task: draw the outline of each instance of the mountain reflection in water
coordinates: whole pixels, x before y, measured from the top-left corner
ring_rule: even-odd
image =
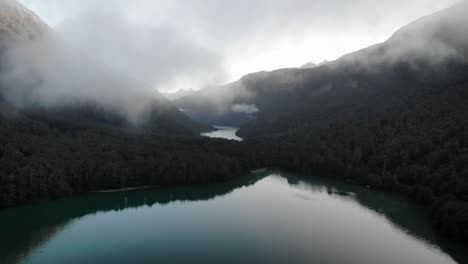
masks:
[[[171,257],[172,262],[186,263],[206,250],[206,261],[258,262],[263,260],[276,262],[307,263],[308,252],[324,252],[313,260],[317,263],[330,263],[344,261],[332,255],[342,254],[347,258],[353,257],[348,263],[366,260],[372,261],[381,256],[381,263],[390,263],[396,260],[424,261],[431,263],[464,263],[468,258],[463,245],[439,239],[433,232],[427,220],[427,211],[399,196],[370,190],[354,184],[318,177],[303,177],[289,173],[268,171],[262,174],[248,175],[223,184],[184,187],[158,188],[106,193],[93,193],[73,198],[0,211],[0,263],[46,263],[52,261],[63,261],[68,251],[87,254],[69,259],[67,263],[80,263],[92,261],[113,261],[117,263],[130,263],[130,259],[144,264],[139,258],[146,259],[149,263]],[[113,225],[128,228],[122,231],[120,239],[144,243],[135,250],[142,256],[131,256],[131,252],[122,252],[126,243],[112,245],[113,233],[106,233],[106,226]],[[434,254],[421,259],[405,255],[393,247],[401,242],[417,248],[412,251]],[[96,235],[101,242],[93,247],[102,252],[107,250],[109,254],[102,256],[90,249],[75,250],[77,245],[91,238],[85,236]],[[376,246],[366,232],[381,236],[380,247]],[[369,256],[356,256],[362,248],[371,246]],[[186,252],[186,258],[178,259],[174,252]],[[167,256],[154,253],[155,247],[165,251]],[[294,256],[281,258],[280,253],[289,252]],[[95,228],[95,233],[77,232]],[[341,244],[342,248],[334,248],[336,241]],[[363,225],[362,221],[370,221],[370,225]],[[290,248],[285,248],[284,243],[289,243]],[[196,246],[189,241],[198,241]],[[346,241],[354,237],[356,241]],[[154,232],[153,236],[145,235]]]

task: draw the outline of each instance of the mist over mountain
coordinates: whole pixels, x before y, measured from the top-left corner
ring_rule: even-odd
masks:
[[[175,92],[165,93],[162,94],[166,97],[166,98],[172,101],[179,99],[192,94],[196,92],[195,90],[191,89],[180,89]]]
[[[318,66],[319,65],[313,62],[308,62],[310,63],[307,63],[301,66],[300,68],[314,68]]]
[[[268,110],[260,111],[258,117],[242,126],[237,135],[254,140],[264,140],[275,147],[282,167],[308,174],[319,173],[364,183],[370,187],[401,192],[432,207],[432,222],[440,232],[453,238],[466,239],[468,233],[467,218],[468,184],[466,158],[468,147],[468,126],[466,120],[468,113],[468,62],[467,58],[468,36],[464,31],[468,26],[468,2],[465,1],[451,8],[423,18],[401,29],[386,42],[361,50],[311,70],[297,69],[286,75],[286,79],[295,76],[289,85],[274,84],[268,88],[281,91],[280,102]],[[294,152],[293,158],[287,157]]]
[[[466,45],[468,41],[464,29],[468,23],[464,12],[466,8],[466,2],[462,2],[454,7],[420,19],[401,29],[385,42],[344,56],[333,62],[320,63],[317,67],[310,67],[306,65],[298,69],[282,69],[270,72],[261,72],[247,75],[238,81],[228,85],[204,90],[175,102],[178,107],[187,110],[193,118],[210,124],[221,123],[235,125],[250,120],[251,115],[245,115],[234,120],[231,115],[236,115],[232,110],[232,106],[239,104],[255,105],[259,110],[260,115],[271,110],[276,110],[274,114],[282,112],[283,105],[304,103],[308,98],[327,93],[336,88],[338,82],[345,82],[339,85],[352,88],[361,84],[351,78],[342,81],[343,74],[351,73],[368,74],[377,71],[386,71],[388,67],[401,63],[406,63],[413,68],[422,67],[419,62],[423,61],[431,65],[436,66],[448,60],[462,62],[466,59]]]
[[[72,112],[79,115],[80,111],[92,111],[97,119],[118,121],[119,125],[132,126],[159,133],[196,133],[208,128],[190,120],[156,90],[144,82],[133,79],[126,74],[118,72],[94,59],[88,54],[74,48],[63,40],[34,14],[16,1],[10,0],[1,4],[1,26],[4,30],[2,36],[3,53],[2,58],[2,70],[0,77],[2,98],[9,104],[16,108],[28,112],[49,111],[48,115],[53,112]]]
[[[264,144],[271,147],[267,151],[275,166],[306,174],[318,173],[361,182],[373,188],[398,191],[432,207],[433,211],[432,219],[439,232],[454,238],[466,239],[468,230],[466,226],[468,190],[466,158],[467,145],[468,87],[468,36],[465,31],[468,26],[468,2],[464,1],[452,7],[419,19],[400,29],[385,42],[354,52],[313,68],[282,69],[270,72],[262,72],[250,74],[231,84],[201,91],[176,101],[177,105],[198,120],[212,124],[217,123],[241,125],[238,135],[246,139],[251,144]],[[245,114],[236,119],[232,118],[234,105],[252,105],[258,110],[255,114]]]
[[[308,25],[310,15],[307,11],[323,4],[311,1],[258,1],[224,2],[240,13],[219,12],[229,9],[218,1],[206,1],[206,6],[196,2],[184,3],[176,22],[171,15],[160,19],[174,27],[151,28],[150,34],[132,19],[125,11],[137,2],[116,1],[114,5],[93,1],[72,1],[75,7],[91,5],[84,15],[56,26],[71,34],[65,40],[32,12],[14,0],[3,0],[0,4],[0,207],[8,207],[106,189],[146,186],[165,186],[222,182],[259,168],[278,168],[307,175],[329,176],[362,184],[370,188],[402,193],[431,208],[431,221],[438,232],[450,238],[468,241],[468,109],[468,15],[468,1],[420,19],[400,29],[386,41],[320,64],[308,63],[301,67],[254,72],[226,85],[206,85],[225,78],[224,55],[229,50],[246,49],[258,39],[272,40],[275,31],[290,32],[297,25]],[[201,137],[200,132],[211,130],[214,125],[241,127],[236,134],[244,138],[242,142]],[[172,101],[156,90],[187,79],[206,86],[198,91],[183,90],[167,95]],[[345,19],[346,13],[357,10],[352,1],[344,3],[331,1],[328,5]],[[277,16],[288,20],[289,12],[301,14],[279,30]],[[267,6],[266,25],[258,19],[258,11]],[[376,5],[373,1],[359,1],[359,6]],[[206,16],[213,17],[228,24],[201,19]],[[175,1],[164,1],[163,7],[171,9]],[[239,14],[249,14],[240,24]],[[244,42],[239,36],[255,36]],[[232,46],[227,45],[224,39],[233,40]],[[395,3],[385,2],[386,9]],[[310,56],[301,53],[305,62]],[[150,0],[145,6],[155,7]],[[330,22],[325,14],[320,19]],[[151,8],[145,8],[156,18]],[[108,6],[109,12],[101,16]]]
[[[264,117],[245,125],[246,127],[268,131],[269,121],[278,125],[271,125],[271,132],[289,122],[293,124],[298,110],[318,118],[328,117],[324,107],[318,107],[317,112],[310,109],[321,104],[326,100],[334,103],[338,110],[345,112],[346,106],[338,106],[340,101],[345,100],[356,105],[373,104],[379,96],[395,96],[398,89],[402,90],[407,93],[424,84],[434,86],[452,85],[457,81],[463,81],[464,76],[463,69],[467,63],[468,37],[463,31],[468,25],[468,19],[465,15],[468,5],[466,1],[448,9],[420,19],[401,29],[385,42],[344,56],[337,60],[314,69],[302,69],[292,70],[280,80],[291,80],[285,85],[278,81],[272,82],[268,89],[281,91],[278,103],[271,112],[263,111]],[[253,91],[261,91],[262,87],[257,82],[249,89]],[[275,71],[267,79],[274,80]],[[358,96],[360,92],[369,94],[364,97]],[[389,104],[392,98],[387,98],[384,104]],[[285,108],[280,106],[292,104]],[[303,122],[314,122],[307,119]]]
[[[14,0],[3,0],[0,6],[0,35],[2,40],[7,40],[8,38],[21,39],[25,40],[30,39],[38,38],[46,34],[49,34],[51,30],[38,16]]]

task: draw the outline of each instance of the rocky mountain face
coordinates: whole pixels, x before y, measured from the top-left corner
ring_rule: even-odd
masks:
[[[339,59],[313,69],[303,69],[291,70],[285,77],[283,82],[290,81],[283,86],[280,81],[272,81],[268,88],[274,91],[281,90],[281,105],[277,104],[277,110],[262,112],[263,117],[248,124],[239,132],[247,137],[247,130],[252,131],[251,135],[257,134],[252,130],[281,132],[276,128],[284,127],[285,121],[294,122],[296,114],[301,111],[310,115],[323,116],[311,110],[319,101],[321,106],[326,100],[337,104],[341,100],[355,101],[355,105],[368,104],[385,95],[392,96],[398,91],[406,87],[403,92],[409,93],[413,90],[412,86],[420,86],[424,82],[434,81],[430,85],[437,85],[449,87],[455,82],[464,80],[463,70],[468,61],[468,35],[464,33],[464,28],[468,28],[468,18],[464,13],[468,8],[468,2],[465,1],[451,8],[420,19],[399,30],[386,42],[346,55]],[[270,73],[266,80],[275,80],[274,73]],[[261,90],[257,81],[251,89]],[[358,97],[360,92],[366,93],[366,97]],[[288,116],[283,119],[279,116]],[[320,111],[326,111],[322,107]]]
[[[247,122],[256,118],[258,114],[279,107],[283,104],[285,96],[289,96],[291,90],[297,86],[302,78],[302,73],[296,69],[282,69],[271,72],[264,72],[253,73],[245,76],[238,81],[226,85],[207,88],[190,95],[174,101],[177,106],[194,119],[212,125],[239,126]],[[251,108],[257,109],[259,111],[242,111]],[[313,69],[303,69],[307,72]]]
[[[33,39],[50,33],[51,29],[34,13],[20,4],[15,0],[3,0],[0,4],[0,37],[3,38]]]
[[[135,186],[196,184],[226,181],[251,169],[247,164],[258,155],[233,142],[201,138],[199,132],[210,128],[190,119],[165,98],[146,84],[111,70],[93,59],[71,48],[31,12],[14,1],[1,0],[3,38],[0,42],[4,48],[0,58],[2,65],[0,69],[0,208],[65,197],[85,193],[94,190]]]
[[[250,74],[235,83],[203,91],[176,101],[178,107],[193,111],[194,118],[210,122],[231,122],[232,106],[238,104],[255,105],[259,111],[250,119],[244,114],[238,135],[258,149],[268,146],[267,150],[272,166],[299,172],[308,175],[328,175],[365,184],[372,188],[401,192],[431,207],[433,224],[441,234],[467,241],[468,237],[468,166],[466,162],[468,150],[468,59],[468,35],[465,30],[468,26],[468,2],[464,1],[450,8],[420,19],[399,30],[387,41],[355,52],[314,68],[288,69]],[[213,119],[212,113],[219,113]]]
[[[114,72],[85,56],[79,56],[80,64],[65,55],[52,63],[35,53],[15,53],[8,59],[24,62],[12,72],[19,74],[15,81],[28,79],[29,82],[0,83],[0,208],[83,193],[91,190],[153,185],[221,182],[259,167],[274,167],[309,175],[333,176],[345,180],[363,183],[369,187],[403,193],[431,207],[431,218],[438,231],[446,236],[468,241],[468,110],[467,17],[468,3],[464,2],[457,6],[419,20],[402,29],[386,42],[351,54],[311,69],[288,69],[250,74],[238,81],[221,87],[205,89],[175,101],[176,105],[192,116],[218,124],[237,122],[243,125],[238,133],[247,140],[241,143],[224,140],[181,136],[195,135],[207,127],[194,122],[156,91],[151,96],[123,92],[137,90],[145,85]],[[45,27],[27,10],[22,12],[15,1],[8,0],[3,8],[21,12],[4,15],[3,35],[25,44],[41,35]],[[79,87],[82,96],[78,102],[60,97],[61,104],[52,106],[29,100],[44,88],[57,87],[53,95],[63,92],[62,87]],[[121,110],[142,105],[144,121],[135,126]],[[66,78],[56,78],[55,69],[67,70]],[[8,67],[0,69],[0,77],[4,78],[12,70]],[[92,91],[109,91],[113,91],[96,98]],[[82,82],[82,75],[99,77]],[[70,89],[71,94],[76,95],[77,89]],[[70,49],[58,43],[65,51]]]

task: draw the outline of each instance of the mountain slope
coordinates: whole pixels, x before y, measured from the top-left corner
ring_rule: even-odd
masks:
[[[34,117],[51,122],[57,120],[61,123],[68,122],[72,128],[76,122],[88,119],[86,117],[92,110],[95,117],[87,121],[107,122],[107,125],[114,125],[139,131],[166,135],[171,134],[196,135],[211,128],[194,121],[181,112],[170,102],[149,85],[135,80],[120,73],[115,72],[105,65],[96,61],[92,58],[73,49],[66,43],[36,15],[14,0],[8,0],[0,3],[0,40],[1,52],[0,97],[5,103],[22,111],[26,114],[35,113],[29,117]]]
[[[256,166],[255,153],[234,142],[199,137],[200,131],[209,128],[191,120],[166,99],[147,85],[116,72],[69,47],[58,38],[55,33],[30,12],[13,0],[2,0],[0,4],[2,34],[0,43],[2,47],[0,77],[0,208],[22,205],[28,203],[60,198],[96,190],[139,186],[211,183],[225,181],[243,173]]]
[[[216,125],[239,126],[255,118],[258,114],[281,106],[285,102],[284,99],[294,94],[290,92],[294,89],[300,89],[301,81],[313,69],[305,69],[302,71],[295,69],[282,69],[278,71],[253,73],[245,76],[238,81],[222,86],[214,87],[203,89],[193,94],[174,101],[177,106],[185,111],[189,115],[196,120],[212,125]],[[255,108],[255,112],[250,110]]]
[[[370,187],[401,192],[431,206],[434,225],[442,234],[468,241],[468,140],[468,59],[468,35],[463,32],[468,26],[468,18],[465,13],[468,8],[468,2],[463,2],[451,8],[421,19],[400,30],[386,42],[348,55],[310,71],[296,70],[294,74],[301,76],[296,87],[291,87],[290,95],[284,94],[283,103],[280,108],[261,112],[258,117],[241,128],[239,134],[252,142],[261,141],[270,146],[269,151],[276,154],[275,166],[308,174],[323,174],[360,182]]]
[[[21,5],[15,0],[2,0],[2,3],[0,5],[0,38],[32,39],[41,36],[45,34],[49,34],[51,30],[38,16],[28,9]]]
[[[301,115],[305,122],[315,122],[314,118],[319,118],[327,115],[323,104],[330,102],[329,111],[360,105],[375,104],[377,98],[384,96],[389,96],[388,101],[397,96],[407,96],[406,92],[411,92],[412,86],[448,86],[463,82],[465,77],[464,68],[468,60],[468,35],[463,33],[468,24],[468,17],[464,15],[468,7],[468,2],[465,1],[453,7],[430,16],[422,18],[401,29],[385,42],[344,56],[338,60],[308,71],[298,69],[286,77],[294,79],[293,84],[283,90],[289,89],[291,93],[282,93],[282,105],[290,104],[286,107],[262,113],[262,117],[246,125],[239,133],[244,136],[254,136],[266,133],[281,133],[295,129],[296,117],[298,113],[307,113],[307,117]],[[351,104],[348,106],[339,106],[340,102]],[[289,128],[285,127],[290,124]]]

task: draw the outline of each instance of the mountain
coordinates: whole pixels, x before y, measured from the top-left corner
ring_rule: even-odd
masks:
[[[298,75],[297,69],[283,69],[270,72],[264,71],[247,75],[243,77],[238,81],[226,85],[213,87],[200,90],[193,94],[174,101],[175,104],[193,119],[212,125],[239,126],[253,119],[264,111],[268,111],[280,106],[283,102],[283,97],[287,97],[291,89],[296,86],[302,77]],[[313,69],[304,69],[307,71]]]
[[[52,123],[60,123],[63,127],[67,122],[71,128],[83,121],[96,123],[95,125],[109,125],[145,133],[154,133],[162,135],[195,135],[212,128],[194,121],[189,118],[163,96],[148,85],[114,71],[105,65],[78,51],[60,39],[57,33],[48,26],[35,14],[14,0],[4,0],[0,5],[0,44],[1,48],[0,98],[4,104],[16,109],[29,117]]]
[[[362,183],[372,188],[401,192],[431,207],[433,223],[439,232],[453,238],[468,240],[468,166],[466,162],[468,150],[468,74],[468,35],[465,31],[468,26],[468,2],[464,1],[450,8],[422,18],[400,29],[386,41],[312,68],[285,69],[250,74],[233,83],[199,92],[174,102],[195,119],[209,123],[242,124],[237,134],[246,139],[253,149],[260,150],[270,166],[286,169],[308,175],[328,175]],[[233,121],[234,105],[253,105],[259,111],[254,114],[245,114]]]
[[[89,192],[93,190],[154,185],[174,185],[222,182],[247,172],[253,167],[262,166],[256,160],[257,153],[233,141],[204,138],[200,136],[200,131],[211,128],[193,121],[152,88],[121,73],[116,73],[103,64],[72,48],[62,41],[57,34],[31,12],[14,0],[1,0],[0,5],[1,50],[0,62],[0,208],[65,197]]]
[[[167,93],[163,93],[164,96],[168,99],[172,101],[179,99],[192,94],[196,92],[195,90],[191,89],[180,89],[175,92]]]
[[[291,81],[284,86],[277,81],[268,89],[288,91],[281,94],[282,100],[276,107],[289,106],[261,112],[261,117],[247,124],[240,132],[243,136],[263,135],[264,133],[281,133],[295,129],[297,116],[302,116],[304,122],[314,122],[313,118],[320,118],[328,115],[328,113],[320,114],[316,111],[326,112],[323,104],[330,102],[330,112],[339,109],[346,110],[344,106],[339,108],[338,103],[345,100],[354,106],[375,103],[377,99],[385,95],[395,97],[399,91],[402,96],[408,96],[414,89],[413,85],[418,87],[424,84],[430,86],[448,86],[464,82],[465,78],[463,71],[468,59],[468,35],[463,33],[463,29],[468,25],[468,18],[464,13],[468,5],[466,1],[451,8],[420,19],[401,29],[385,42],[344,56],[337,60],[311,70],[299,69],[290,71],[284,78]],[[273,72],[266,79],[271,80],[276,79]],[[259,90],[260,86],[256,83],[252,90]],[[385,105],[389,104],[391,98],[385,98]],[[286,124],[290,124],[290,128],[284,130]],[[305,118],[302,113],[309,116]]]
[[[365,68],[380,67],[405,61],[415,61],[419,58],[433,58],[428,62],[433,64],[448,57],[455,56],[459,58],[466,57],[466,51],[463,46],[466,41],[467,35],[463,33],[463,28],[466,24],[466,19],[463,13],[466,9],[466,2],[462,2],[455,7],[418,20],[396,32],[388,41],[344,56],[336,61],[320,63],[317,67],[303,67],[296,69],[282,69],[270,72],[261,72],[247,75],[240,80],[231,84],[212,88],[204,91],[200,91],[175,102],[178,107],[184,110],[195,119],[210,124],[241,125],[274,108],[281,112],[283,107],[292,103],[304,101],[304,93],[308,97],[322,94],[331,89],[332,82],[325,82],[334,78],[333,74],[346,71],[364,72]],[[255,115],[235,113],[232,109],[235,104],[255,105],[259,111]],[[349,80],[348,86],[357,85],[353,80]]]
[[[300,68],[314,68],[318,66],[317,64],[313,62],[308,62],[310,63],[307,63],[301,66]]]
[[[257,118],[243,125],[237,134],[252,142],[260,142],[269,147],[267,151],[273,158],[275,166],[311,175],[319,174],[332,176],[362,183],[372,188],[401,192],[432,208],[431,216],[435,227],[443,234],[453,238],[468,240],[468,144],[468,35],[465,31],[468,26],[468,2],[464,1],[450,8],[420,19],[401,29],[385,42],[344,56],[337,60],[312,69],[302,69],[286,70],[285,84],[280,84],[273,73],[268,73],[266,78],[272,85],[267,87],[273,91],[281,91],[281,101],[269,109],[260,111]],[[254,83],[250,90],[261,91],[263,81]],[[276,98],[264,92],[261,97]]]

